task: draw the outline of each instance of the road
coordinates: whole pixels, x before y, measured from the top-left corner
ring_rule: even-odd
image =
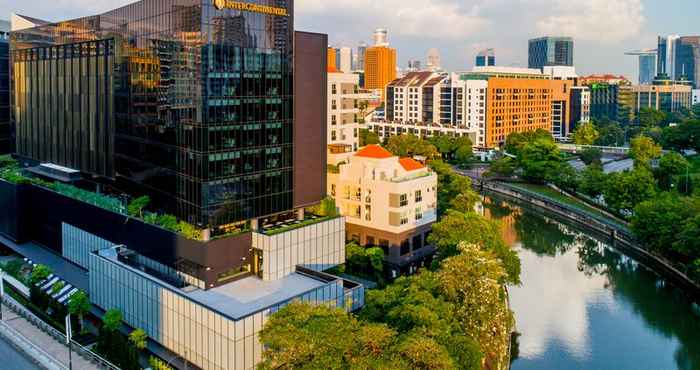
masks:
[[[0,365],[0,369],[25,370],[39,370],[40,368],[27,359],[23,354],[19,352],[11,345],[6,342],[0,338],[0,358],[2,362]]]

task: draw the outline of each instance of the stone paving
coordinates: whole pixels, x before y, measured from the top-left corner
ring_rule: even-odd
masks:
[[[33,343],[39,347],[54,359],[68,368],[69,364],[69,359],[68,348],[66,344],[57,340],[53,337],[45,333],[20,316],[3,306],[3,321]],[[99,369],[96,365],[90,362],[73,352],[72,361],[74,370],[86,370]]]

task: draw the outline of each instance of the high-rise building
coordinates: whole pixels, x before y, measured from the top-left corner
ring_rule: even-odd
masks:
[[[573,66],[574,50],[574,43],[572,38],[568,37],[543,37],[529,40],[529,47],[528,68],[540,69],[546,66]]]
[[[494,49],[490,48],[481,51],[477,54],[475,64],[476,67],[492,66],[496,66],[496,60],[495,53]]]
[[[440,88],[443,83],[449,79],[448,75],[427,71],[422,72],[410,72],[401,78],[395,80],[388,84],[386,90],[387,103],[385,107],[385,114],[388,121],[396,122],[423,123],[440,123],[440,117],[434,114],[440,112],[441,98],[441,92]]]
[[[377,29],[376,29],[373,35],[374,46],[387,46],[389,45],[388,40],[388,31],[385,29],[379,28]]]
[[[641,109],[646,107],[651,108],[669,113],[679,111],[682,109],[690,109],[692,104],[692,88],[689,83],[682,84],[661,73],[655,80],[652,85],[638,85],[632,86],[632,91],[634,99],[634,109],[637,114]]]
[[[327,64],[329,68],[333,70],[337,70],[337,68],[339,56],[337,52],[337,49],[330,47],[328,47],[327,52]]]
[[[654,79],[657,74],[657,49],[645,49],[643,50],[628,52],[627,51],[626,55],[638,56],[639,60],[638,81],[639,85],[645,85],[652,84]]]
[[[367,49],[365,59],[365,84],[364,88],[372,90],[379,90],[384,91],[388,83],[396,78],[396,65],[397,57],[395,49],[384,46],[372,46]]]
[[[695,88],[700,88],[700,36],[682,36],[678,41],[676,49],[676,75],[675,80],[679,80],[686,79],[690,81]]]
[[[10,118],[10,90],[9,67],[9,45],[8,41],[10,28],[10,24],[8,21],[0,20],[0,154],[5,154],[13,151],[14,143]]]
[[[570,106],[570,118],[568,126],[565,126],[560,129],[553,126],[552,133],[555,138],[562,138],[569,137],[580,123],[590,122],[591,118],[590,103],[591,105],[591,93],[589,87],[585,86],[574,86],[570,88],[571,93]]]
[[[277,1],[275,6],[238,8],[235,2],[188,0],[143,0],[102,14],[50,24],[25,18],[10,36],[13,106],[17,148],[24,175],[41,178],[44,185],[0,183],[0,233],[9,238],[2,243],[21,254],[23,245],[32,244],[32,253],[55,253],[49,263],[66,280],[87,275],[87,281],[71,282],[86,289],[97,313],[112,309],[122,311],[126,327],[145,330],[149,348],[166,360],[183,359],[177,366],[210,370],[254,370],[264,350],[258,336],[269,316],[294,300],[354,310],[363,306],[363,287],[322,272],[344,262],[345,220],[314,209],[326,197],[327,35],[293,31],[293,1]],[[152,201],[142,215],[129,215],[121,198],[150,194]],[[178,214],[177,227],[160,222],[171,205]]]
[[[437,71],[441,69],[441,58],[439,50],[435,48],[431,48],[428,52],[427,55],[426,64],[426,68],[431,71]]]
[[[421,71],[421,61],[419,60],[409,60],[407,64],[407,71],[410,72],[416,72]]]
[[[364,42],[360,42],[360,43],[357,49],[357,62],[355,66],[356,71],[357,70],[363,70],[365,65],[365,58],[366,52],[368,45]]]
[[[578,83],[583,86],[587,86],[590,90],[591,97],[590,106],[590,112],[591,118],[598,120],[603,119],[607,119],[626,124],[633,121],[635,112],[634,103],[634,95],[632,91],[632,85],[624,76],[602,75],[593,75],[580,78]]]
[[[359,80],[360,76],[354,73],[343,73],[339,71],[329,71],[328,76],[328,90],[327,99],[328,115],[327,142],[332,154],[337,154],[357,151],[359,147],[359,131],[362,125],[363,118],[361,107],[361,102],[370,100],[370,94],[360,90]]]
[[[339,49],[339,66],[338,70],[347,73],[351,73],[353,70],[353,56],[352,49],[348,47],[344,47]]]
[[[391,277],[414,273],[420,267],[429,265],[436,250],[426,242],[431,226],[437,219],[437,175],[423,164],[411,158],[399,158],[377,145],[370,145],[363,148],[328,174],[328,193],[335,198],[340,211],[346,218],[346,232],[348,240],[354,240],[364,246],[376,246],[384,249],[384,259]]]
[[[672,79],[677,79],[676,62],[676,53],[677,43],[680,38],[680,35],[671,35],[666,37],[658,36],[658,47],[657,51],[658,55],[657,62],[657,73],[659,74],[664,73]]]
[[[700,89],[693,89],[692,92],[692,103],[693,105],[700,104]]]

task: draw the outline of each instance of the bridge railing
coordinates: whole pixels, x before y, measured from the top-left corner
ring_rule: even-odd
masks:
[[[614,154],[625,155],[629,153],[630,149],[629,147],[617,147],[605,146],[585,145],[569,144],[563,143],[559,143],[558,146],[561,150],[570,151],[574,151],[578,152],[582,151],[586,149],[597,149],[604,153],[610,154]]]

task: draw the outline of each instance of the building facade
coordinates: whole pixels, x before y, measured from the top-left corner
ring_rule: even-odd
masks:
[[[395,277],[402,273],[412,273],[434,253],[435,249],[427,245],[427,236],[437,216],[437,176],[424,165],[412,159],[396,157],[378,145],[369,145],[348,158],[348,162],[340,164],[337,171],[328,173],[329,194],[334,197],[341,212],[346,218],[346,239],[358,241],[362,246],[379,246],[385,251],[385,260],[391,267],[391,277]]]
[[[0,19],[0,154],[10,153],[14,151],[14,141],[10,116],[10,77],[9,73],[10,69],[9,64],[9,40],[10,23]]]
[[[574,50],[574,43],[572,38],[568,37],[543,37],[529,40],[528,64],[528,68],[541,69],[546,66],[573,66]]]
[[[692,103],[693,105],[700,104],[700,89],[693,89],[692,92]]]
[[[219,226],[282,212],[294,207],[295,162],[297,158],[294,137],[299,126],[295,126],[293,1],[261,1],[259,5],[271,5],[250,11],[235,10],[196,0],[157,2],[145,0],[99,15],[25,29],[11,33],[15,99],[13,109],[19,156],[40,162],[51,162],[119,183],[123,187],[146,193],[185,220],[204,226]],[[318,122],[303,122],[325,130],[325,100],[317,98]],[[314,77],[324,91],[325,68]]]
[[[496,66],[496,60],[495,53],[494,49],[490,48],[481,51],[477,54],[475,62],[475,67]]]
[[[428,52],[427,54],[426,61],[426,68],[431,71],[437,71],[441,70],[441,56],[439,50],[435,48],[431,48]]]
[[[657,69],[657,57],[658,53],[657,49],[645,49],[643,50],[633,51],[625,54],[638,57],[638,83],[641,85],[645,85],[652,84],[653,81],[658,72]]]
[[[570,136],[576,128],[577,124],[590,122],[591,118],[591,93],[589,87],[585,86],[575,86],[570,88],[571,92],[570,105],[570,118],[568,126],[561,128],[559,128],[553,125],[552,133],[555,138],[565,138]]]
[[[590,112],[591,118],[598,120],[603,119],[608,119],[625,124],[633,121],[635,116],[635,98],[632,89],[632,84],[622,76],[603,75],[601,76],[589,76],[581,78],[579,82],[581,85],[589,88],[591,96],[590,107]]]
[[[651,108],[669,113],[691,108],[692,104],[692,90],[691,86],[683,84],[677,84],[669,80],[662,80],[656,79],[653,85],[636,85],[632,87],[632,91],[634,98],[634,108],[637,113],[643,108]]]
[[[328,133],[327,142],[329,146],[334,148],[334,151],[349,152],[357,151],[359,148],[359,131],[362,126],[363,116],[362,101],[367,102],[370,98],[370,94],[360,90],[359,84],[360,76],[353,73],[328,72],[328,121]]]
[[[353,61],[353,53],[351,48],[347,47],[339,48],[339,54],[338,70],[344,73],[350,73],[354,70]]]
[[[664,37],[660,36],[658,39],[658,54],[657,69],[659,73],[664,73],[672,80],[677,81],[683,79],[690,80],[695,88],[700,88],[700,36],[687,36],[671,35]]]
[[[365,83],[364,88],[370,90],[379,90],[383,92],[387,85],[396,78],[397,55],[396,50],[387,46],[373,46],[367,48],[365,56],[365,64],[364,68],[365,74]]]

